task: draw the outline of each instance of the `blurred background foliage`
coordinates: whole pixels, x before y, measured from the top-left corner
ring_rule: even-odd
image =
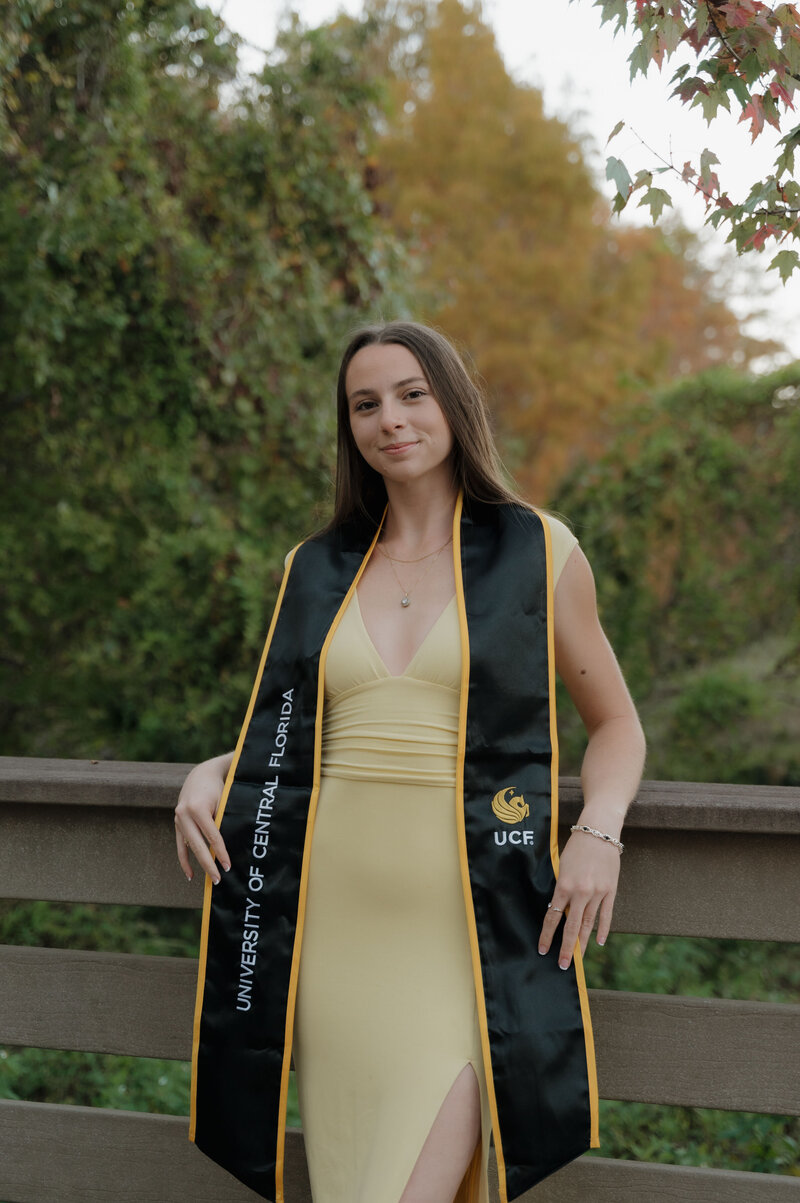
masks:
[[[510,78],[478,6],[466,0],[367,0],[363,13],[311,29],[289,15],[260,75],[237,74],[237,38],[215,14],[190,0],[24,0],[0,6],[0,579],[0,752],[17,755],[192,761],[231,747],[242,719],[286,551],[325,516],[332,481],[334,372],[347,332],[366,321],[406,316],[438,324],[458,345],[488,394],[503,455],[528,497],[570,520],[595,569],[603,618],[643,715],[650,742],[649,777],[799,784],[800,364],[765,372],[778,345],[751,338],[726,302],[726,271],[702,266],[695,237],[676,224],[665,231],[620,227],[594,183],[580,142],[565,123],[545,115],[539,92]],[[797,967],[786,947],[616,936],[588,968],[595,986],[795,1000]],[[604,1153],[790,1172],[797,1163],[797,1124],[786,1120],[607,1103]],[[0,1096],[185,1111],[186,1066],[42,1050],[0,1053]],[[0,938],[12,943],[186,955],[196,951],[196,914],[3,903]],[[562,706],[562,771],[577,772],[584,739],[567,702]]]
[[[399,247],[389,231],[374,224],[362,180],[361,126],[367,127],[381,84],[366,77],[358,51],[367,27],[310,37],[311,48],[266,70],[252,94],[221,111],[218,94],[235,72],[235,50],[217,17],[188,3],[71,4],[43,3],[20,37],[19,59],[2,76],[7,122],[0,224],[4,260],[0,384],[4,412],[1,570],[7,585],[3,624],[4,748],[30,753],[186,760],[232,735],[283,557],[301,533],[310,529],[329,484],[332,437],[330,394],[338,349],[347,330],[381,303],[401,310]]]
[[[649,741],[647,776],[664,779],[783,784],[800,784],[800,491],[800,364],[767,375],[749,376],[720,367],[648,395],[622,417],[610,448],[594,462],[586,462],[561,481],[556,507],[569,517],[594,568],[603,620],[640,706]],[[565,697],[560,726],[566,762],[574,772],[584,739]]]
[[[569,128],[544,114],[540,94],[510,77],[477,7],[454,0],[370,0],[364,13],[309,30],[290,16],[259,76],[237,77],[236,38],[216,15],[188,0],[27,0],[3,11],[0,190],[2,470],[2,752],[191,761],[230,745],[236,736],[285,554],[326,512],[333,464],[333,385],[338,352],[349,329],[368,319],[411,316],[437,323],[454,338],[487,388],[503,453],[528,496],[568,516],[595,566],[606,626],[654,733],[651,775],[707,777],[713,765],[749,780],[797,781],[797,753],[783,727],[798,718],[796,466],[800,369],[756,376],[747,366],[775,348],[746,337],[686,230],[625,229],[612,219]],[[565,719],[565,768],[575,768],[581,744]],[[697,748],[697,706],[708,751]]]

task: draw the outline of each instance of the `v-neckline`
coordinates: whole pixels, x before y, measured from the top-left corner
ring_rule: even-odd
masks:
[[[366,625],[361,608],[357,588],[355,594],[355,600],[358,617],[365,635],[381,666],[389,678],[398,679],[404,677],[412,666],[435,629],[456,598],[455,592],[451,597],[437,616],[403,670],[399,674],[391,672],[373,640]]]

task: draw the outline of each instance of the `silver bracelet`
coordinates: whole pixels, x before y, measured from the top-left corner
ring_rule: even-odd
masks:
[[[599,830],[586,825],[578,824],[570,828],[571,832],[580,831],[594,836],[615,846],[621,855],[624,850],[624,845],[617,839],[610,835]]]

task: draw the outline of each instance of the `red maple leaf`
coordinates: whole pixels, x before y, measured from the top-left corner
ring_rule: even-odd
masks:
[[[730,27],[737,28],[745,28],[755,20],[764,9],[764,5],[757,0],[730,0],[730,2],[719,6],[725,16]]]
[[[757,136],[762,132],[764,124],[765,117],[762,99],[758,95],[753,95],[750,102],[743,111],[739,119],[740,122],[747,120],[751,121],[751,141],[754,141]]]
[[[776,99],[781,99],[788,108],[793,110],[794,108],[790,95],[784,86],[776,80],[770,86],[769,90],[772,96]]]
[[[753,245],[756,250],[762,250],[766,240],[769,236],[776,236],[781,232],[779,228],[771,224],[765,224],[749,239],[745,245]]]

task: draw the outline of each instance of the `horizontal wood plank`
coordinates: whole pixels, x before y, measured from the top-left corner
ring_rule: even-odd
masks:
[[[626,932],[796,942],[800,933],[800,835],[772,836],[763,834],[649,829],[627,832],[619,889],[614,909],[613,930]]]
[[[188,1119],[92,1108],[0,1101],[0,1198],[6,1203],[184,1203],[262,1203],[261,1197],[209,1160],[188,1139]],[[311,1203],[301,1132],[292,1132],[287,1140],[286,1183],[288,1198],[294,1203]]]
[[[3,897],[68,902],[112,903],[169,907],[202,907],[204,879],[198,873],[192,883],[188,883],[177,863],[173,815],[162,809],[110,808],[19,803],[0,805],[0,889]]]
[[[800,1114],[800,1040],[800,1006],[742,1001],[705,999],[615,991],[590,991],[596,1042],[600,1092],[604,1098],[782,1114]],[[0,1043],[189,1060],[197,962],[188,959],[121,955],[1,946],[0,951]]]
[[[38,804],[139,808],[173,809],[190,764],[11,757],[0,757],[0,802],[27,802]],[[669,829],[800,834],[800,787],[766,786],[665,781],[644,781],[626,819],[626,828],[650,827]],[[574,823],[581,804],[580,780],[564,776],[560,780],[560,795],[564,822]]]
[[[589,991],[597,1045],[598,1078],[601,1096],[612,1099],[800,1116],[800,1005],[622,992],[624,991]]]
[[[116,954],[0,945],[0,1044],[184,1060],[191,1058],[191,1038],[197,977],[197,960],[185,958]]]
[[[181,786],[192,766],[185,763],[134,762],[110,760],[90,760],[14,757],[0,757],[0,802],[21,802],[65,806],[87,806],[137,808],[165,810],[174,808]]]
[[[254,1203],[260,1198],[217,1167],[188,1143],[186,1119],[93,1109],[0,1101],[0,1197],[7,1203],[160,1203]],[[794,1203],[800,1200],[800,1179],[780,1176],[647,1164],[583,1156],[523,1196],[521,1203],[657,1203]],[[300,1132],[289,1132],[287,1140],[286,1196],[289,1203],[311,1203]],[[492,1203],[498,1198],[495,1186],[491,1192]]]
[[[798,1203],[800,1199],[800,1179],[793,1177],[616,1160],[597,1157],[581,1157],[520,1198],[517,1203],[649,1203]]]
[[[800,836],[637,828],[627,834],[613,930],[639,933],[796,941],[800,930],[800,893],[795,886],[800,870]],[[199,874],[188,884],[177,864],[172,813],[154,808],[108,808],[19,803],[0,804],[0,893],[7,898],[198,908],[202,903],[202,880]]]

